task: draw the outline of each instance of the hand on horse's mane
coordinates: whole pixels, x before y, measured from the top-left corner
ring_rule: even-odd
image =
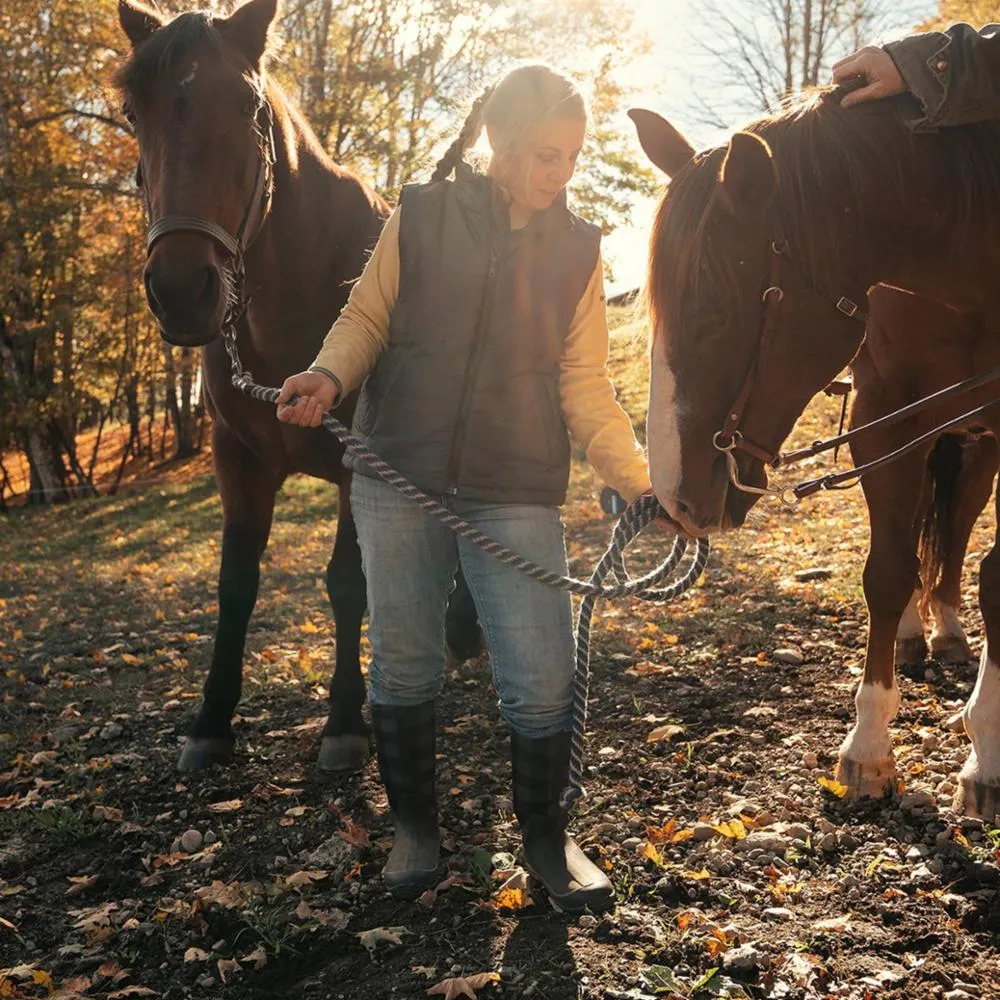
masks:
[[[876,46],[867,46],[833,65],[833,82],[838,86],[830,95],[831,99],[839,98],[841,106],[846,108],[866,101],[894,96],[906,92],[907,86],[892,57],[884,50]]]

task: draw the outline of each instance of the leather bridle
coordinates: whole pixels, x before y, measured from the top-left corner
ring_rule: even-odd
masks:
[[[808,447],[791,452],[770,451],[746,437],[739,425],[763,367],[764,359],[777,328],[784,291],[781,284],[781,260],[788,260],[788,241],[777,239],[771,242],[768,284],[762,295],[761,333],[755,354],[735,402],[730,408],[722,427],[713,437],[714,448],[725,453],[731,484],[743,492],[777,497],[790,506],[822,490],[845,489],[858,485],[865,474],[890,463],[933,440],[942,433],[962,426],[996,404],[995,399],[942,423],[891,452],[862,465],[837,473],[832,473],[785,488],[757,487],[741,482],[735,452],[742,451],[773,469],[797,463],[848,443],[870,430],[891,426],[949,399],[966,394],[1000,378],[1000,367],[966,379],[887,414],[875,420],[829,439],[814,442]],[[827,301],[843,315],[863,324],[867,324],[868,314],[858,304],[846,296],[831,297],[809,282],[811,291]]]
[[[147,232],[146,243],[147,257],[163,236],[178,232],[194,232],[210,237],[226,254],[230,260],[232,286],[221,329],[223,334],[233,330],[250,305],[245,288],[245,254],[261,231],[269,213],[273,196],[276,155],[273,107],[261,89],[256,90],[256,100],[251,125],[258,141],[259,153],[253,190],[234,236],[216,222],[195,215],[183,214],[167,215],[153,221]],[[137,182],[145,191],[140,163],[136,178]],[[150,204],[147,192],[146,198],[147,212]]]

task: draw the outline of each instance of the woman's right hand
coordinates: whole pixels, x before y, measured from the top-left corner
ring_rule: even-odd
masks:
[[[305,371],[287,378],[281,388],[277,403],[277,417],[279,421],[302,427],[315,427],[321,424],[324,413],[332,408],[338,394],[338,386],[330,377],[318,372]]]

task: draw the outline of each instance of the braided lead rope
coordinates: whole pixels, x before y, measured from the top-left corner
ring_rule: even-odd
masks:
[[[582,784],[584,742],[586,729],[590,674],[590,631],[596,599],[632,596],[648,601],[670,601],[690,590],[704,571],[711,547],[706,537],[697,539],[694,558],[680,578],[664,588],[655,589],[679,564],[688,546],[687,539],[676,537],[669,555],[662,565],[636,579],[629,578],[624,562],[624,550],[644,528],[663,513],[655,496],[647,495],[637,498],[622,514],[615,528],[611,542],[588,582],[560,575],[518,555],[450,511],[411,483],[374,453],[342,423],[326,412],[321,423],[344,445],[346,451],[366,464],[376,475],[460,536],[471,541],[500,562],[521,572],[538,582],[582,596],[576,635],[577,650],[573,684],[572,727],[568,785],[560,796],[561,807],[568,809],[585,794]],[[227,349],[233,364],[232,384],[240,391],[259,401],[276,404],[281,390],[257,385],[240,362],[234,334],[225,336]],[[618,582],[612,586],[602,583],[609,572],[613,572]]]

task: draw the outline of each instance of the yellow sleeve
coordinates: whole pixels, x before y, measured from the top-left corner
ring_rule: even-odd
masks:
[[[651,488],[647,461],[636,439],[629,417],[619,404],[607,370],[609,343],[603,276],[603,263],[599,255],[595,270],[576,309],[566,341],[561,362],[560,389],[562,413],[573,439],[586,451],[587,459],[603,480],[629,501]]]
[[[387,220],[375,248],[360,277],[352,289],[348,301],[327,335],[312,367],[324,369],[335,375],[344,396],[358,387],[374,366],[388,342],[390,315],[398,297],[400,264],[399,251],[399,208],[396,208]]]

